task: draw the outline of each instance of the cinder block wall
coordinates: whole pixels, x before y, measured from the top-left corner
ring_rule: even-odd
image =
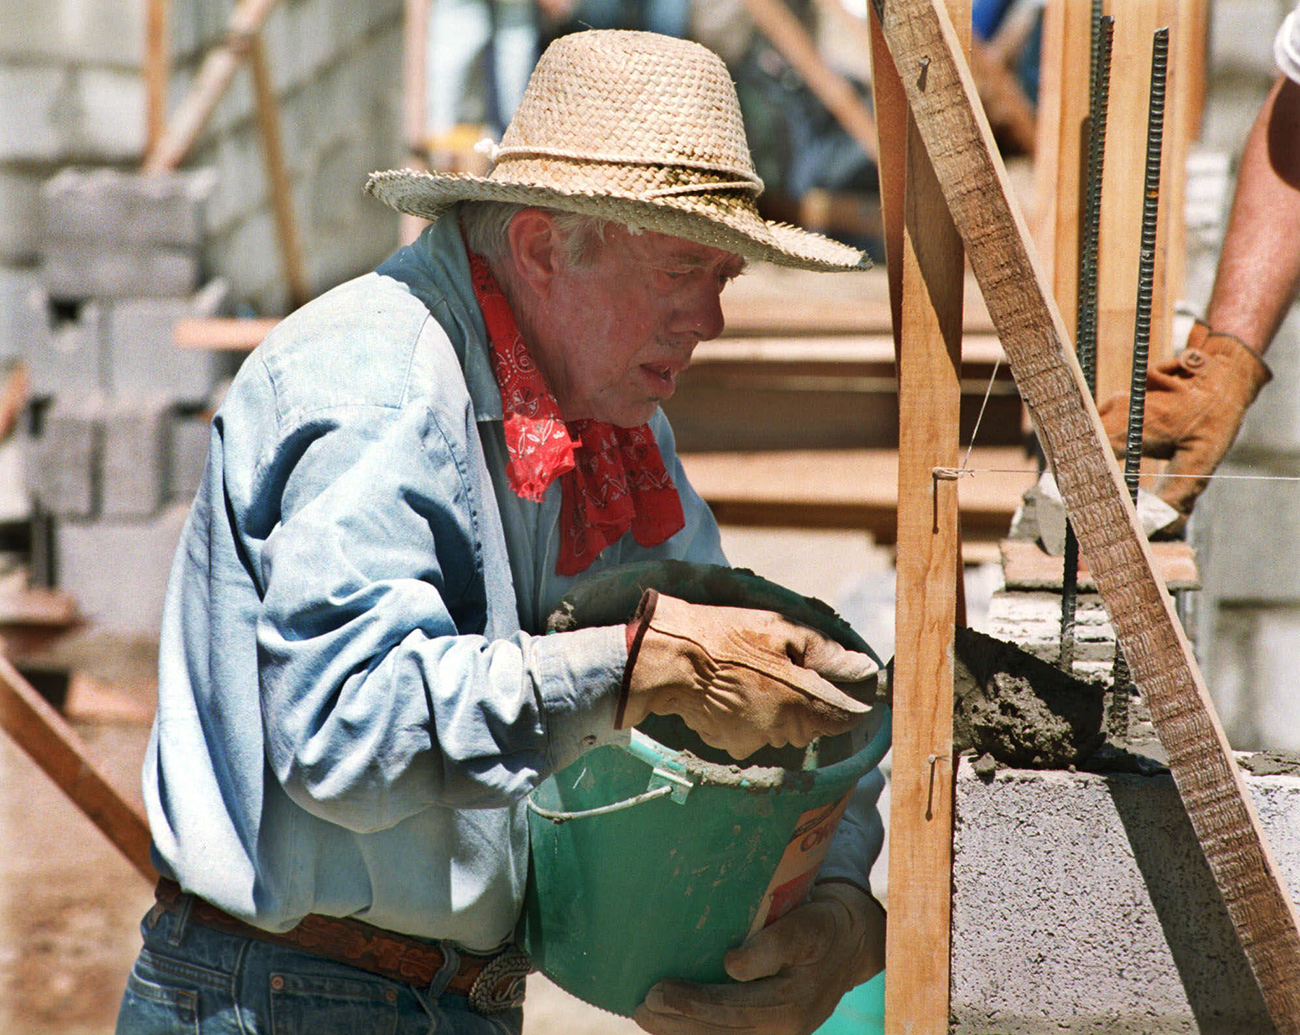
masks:
[[[1193,530],[1205,587],[1199,598],[1193,629],[1206,680],[1233,746],[1244,751],[1265,748],[1300,750],[1300,668],[1293,663],[1300,650],[1300,481],[1223,480],[1212,483],[1198,505]],[[1189,181],[1189,248],[1185,303],[1190,313],[1201,314],[1210,294],[1240,150],[1261,103],[1277,74],[1271,47],[1273,33],[1293,4],[1288,0],[1217,0],[1212,4],[1210,81],[1202,135],[1202,150]],[[1300,309],[1293,309],[1266,356],[1276,376],[1250,410],[1236,444],[1220,474],[1300,476]]]
[[[401,0],[283,0],[267,19],[262,39],[281,108],[283,138],[310,285],[316,293],[373,266],[396,245],[397,217],[361,192],[366,174],[400,162]],[[41,185],[65,165],[137,167],[145,147],[144,0],[6,0],[0,23],[0,267],[12,272],[34,265],[38,255]],[[209,210],[207,267],[231,283],[234,301],[271,315],[282,310],[285,298],[248,73],[241,68],[186,166],[209,165],[218,172],[218,185]],[[223,37],[233,0],[173,0],[169,5],[172,109],[185,93],[204,52]]]

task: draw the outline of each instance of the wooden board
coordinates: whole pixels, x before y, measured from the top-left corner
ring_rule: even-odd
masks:
[[[888,0],[883,6],[883,30],[921,134],[1022,392],[1053,464],[1062,496],[1133,674],[1146,699],[1186,810],[1279,1033],[1300,1034],[1300,926],[1167,592],[1153,570],[1151,554],[1045,280],[1030,249],[1022,216],[1010,201],[1007,183],[954,30],[939,0]]]
[[[101,774],[90,759],[83,742],[66,722],[13,667],[6,659],[0,656],[0,725],[125,856],[146,879],[154,882],[158,876],[150,860],[150,836],[147,821],[140,811],[125,800]]]
[[[1004,539],[999,545],[1005,585],[1008,590],[1060,590],[1063,578],[1063,558],[1049,554],[1035,541]],[[1150,542],[1150,550],[1156,573],[1170,591],[1202,588],[1193,546],[1183,541]],[[1085,560],[1081,560],[1078,571],[1078,590],[1095,592],[1096,582]]]
[[[913,117],[907,117],[902,183],[895,172],[886,190],[902,191],[900,232],[898,197],[882,201],[896,293],[899,427],[896,620],[889,865],[890,911],[886,949],[885,1031],[890,1035],[941,1035],[948,1031],[953,791],[953,643],[961,570],[958,524],[958,482],[934,477],[935,469],[957,467],[961,385],[960,381],[965,263],[962,247]],[[896,127],[900,122],[902,93],[896,67],[877,47],[877,110]],[[948,0],[953,17],[970,31],[970,6],[962,0]]]
[[[720,523],[771,527],[862,528],[883,544],[896,542],[897,524],[898,450],[847,449],[737,453],[683,453],[681,460],[691,484],[711,508]],[[995,542],[1003,536],[1024,491],[1038,480],[1018,447],[976,448],[969,463],[973,469],[1015,473],[977,473],[956,482],[965,536]]]

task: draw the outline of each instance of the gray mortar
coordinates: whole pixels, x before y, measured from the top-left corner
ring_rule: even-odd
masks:
[[[997,762],[1031,768],[1065,768],[1079,764],[1103,742],[1102,726],[1105,686],[1068,675],[1055,667],[1009,644],[972,630],[959,628],[956,635],[954,677],[955,686],[954,737],[955,746],[991,755]]]

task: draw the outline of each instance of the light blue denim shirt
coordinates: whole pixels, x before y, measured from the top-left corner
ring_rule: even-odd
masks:
[[[559,485],[536,504],[518,498],[506,483],[501,403],[459,233],[447,218],[372,273],[341,285],[285,319],[243,365],[213,422],[208,465],[175,558],[163,617],[158,711],[144,766],[144,789],[159,870],[228,912],[268,929],[285,930],[309,912],[356,917],[381,927],[487,951],[507,941],[516,922],[527,872],[527,832],[522,800],[543,778],[592,746],[621,740],[612,720],[627,651],[622,627],[535,636],[573,580],[555,574]],[[683,474],[667,421],[657,412],[651,424],[681,495],[686,526],[658,548],[642,549],[629,534],[602,553],[588,572],[634,559],[671,558],[723,563],[716,523]],[[873,792],[866,781],[825,869],[864,878],[880,846]]]

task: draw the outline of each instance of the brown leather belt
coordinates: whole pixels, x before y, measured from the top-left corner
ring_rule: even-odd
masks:
[[[295,949],[352,966],[390,979],[428,988],[448,959],[439,945],[351,919],[309,914],[294,927],[284,932],[272,932],[253,926],[188,893],[171,879],[161,878],[156,888],[157,910],[179,914],[188,898],[190,905],[188,922]],[[459,966],[443,990],[468,997],[473,1008],[481,1013],[496,1012],[523,1003],[523,980],[531,967],[526,956],[513,946],[491,957],[458,952]]]

